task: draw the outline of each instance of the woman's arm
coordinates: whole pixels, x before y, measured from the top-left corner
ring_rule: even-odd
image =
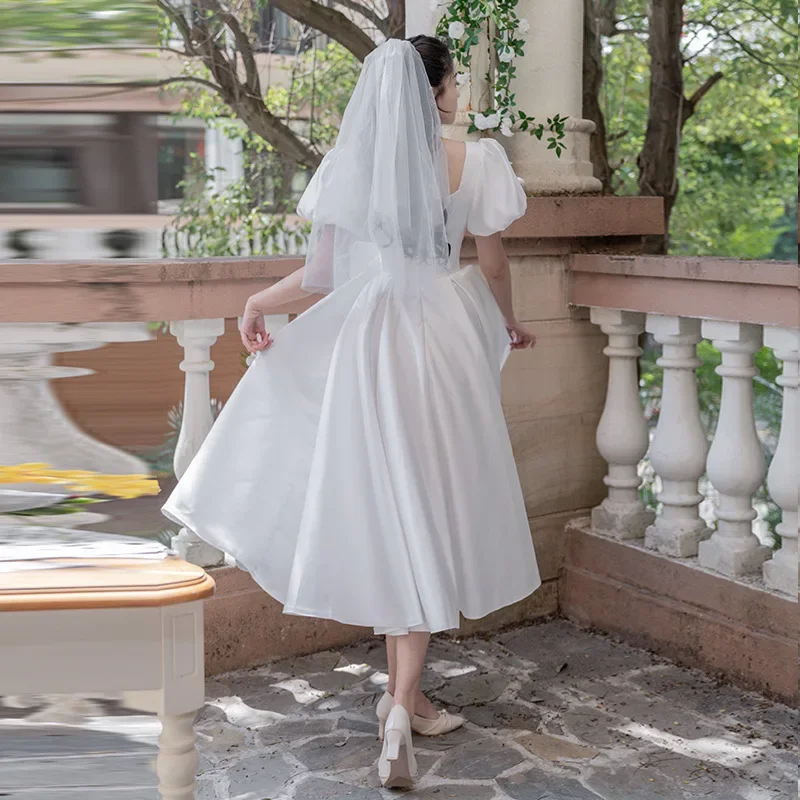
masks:
[[[302,283],[305,267],[303,266],[274,284],[251,296],[246,304],[255,311],[263,315],[301,313],[320,299],[323,295],[309,293],[302,289]]]
[[[521,349],[535,344],[536,336],[517,321],[514,313],[510,267],[502,242],[501,233],[496,233],[489,236],[475,236],[479,264],[500,309],[512,342],[512,348]]]
[[[257,352],[270,346],[272,340],[265,328],[264,316],[276,314],[299,314],[318,302],[324,295],[305,291],[302,287],[306,267],[304,266],[272,285],[248,298],[242,317],[240,332],[242,341],[249,352]],[[313,257],[314,265],[322,267],[323,273],[332,273],[334,228],[326,226],[323,231]]]

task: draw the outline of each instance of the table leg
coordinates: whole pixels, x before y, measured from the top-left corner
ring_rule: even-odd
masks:
[[[159,715],[162,725],[156,769],[159,780],[159,793],[164,800],[194,800],[199,760],[193,725],[196,711],[173,715]]]

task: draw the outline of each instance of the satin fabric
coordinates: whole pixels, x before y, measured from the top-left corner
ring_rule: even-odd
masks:
[[[231,555],[267,592],[284,604],[284,612],[373,627],[377,633],[401,634],[411,630],[441,631],[458,627],[461,617],[478,618],[529,595],[541,584],[527,518],[500,399],[500,371],[510,349],[501,313],[478,266],[472,265],[429,279],[416,297],[397,291],[389,274],[360,273],[276,333],[272,347],[259,353],[229,399],[195,458],[162,509],[165,515]],[[448,201],[448,232],[455,264],[466,227],[481,236],[503,229],[525,211],[525,197],[502,149],[494,140],[469,143],[461,186]],[[313,182],[299,208],[313,214]]]

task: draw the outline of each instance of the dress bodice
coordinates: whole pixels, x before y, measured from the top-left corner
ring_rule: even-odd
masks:
[[[451,273],[459,268],[460,252],[464,236],[467,231],[476,236],[488,236],[504,230],[516,219],[523,215],[526,209],[526,196],[502,145],[493,139],[486,138],[466,143],[465,161],[459,188],[446,200],[447,216],[446,230],[451,248],[449,266]],[[297,214],[307,219],[313,218],[319,192],[320,176],[328,165],[334,151],[327,153],[298,203]]]
[[[503,147],[494,140],[489,138],[466,143],[466,152],[461,181],[457,190],[449,196],[447,207],[447,234],[451,246],[450,269],[458,269],[461,246],[466,232],[479,236],[487,236],[505,229],[516,219],[525,213],[526,198],[520,182],[514,172]]]

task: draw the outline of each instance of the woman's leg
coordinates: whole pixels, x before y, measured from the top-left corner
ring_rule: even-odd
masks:
[[[388,668],[388,681],[386,689],[390,695],[395,695],[397,683],[397,642],[400,636],[394,635],[386,635],[387,662]],[[421,673],[421,669],[416,685],[416,693],[414,697],[414,708],[417,715],[427,719],[436,719],[439,714],[438,710],[422,692],[420,687]],[[429,637],[429,634],[420,634],[414,633],[410,635],[425,635]],[[424,645],[427,652],[428,641]],[[422,659],[424,666],[424,653]]]
[[[396,662],[394,691],[392,692],[395,705],[402,704],[412,719],[416,709],[419,705],[418,700],[421,678],[430,637],[430,633],[424,632],[412,632],[407,634],[393,637],[397,641],[394,645]]]
[[[396,643],[398,637],[391,635],[385,635],[386,644],[388,671],[388,679],[387,690],[390,694],[394,695],[396,683],[397,653]]]

